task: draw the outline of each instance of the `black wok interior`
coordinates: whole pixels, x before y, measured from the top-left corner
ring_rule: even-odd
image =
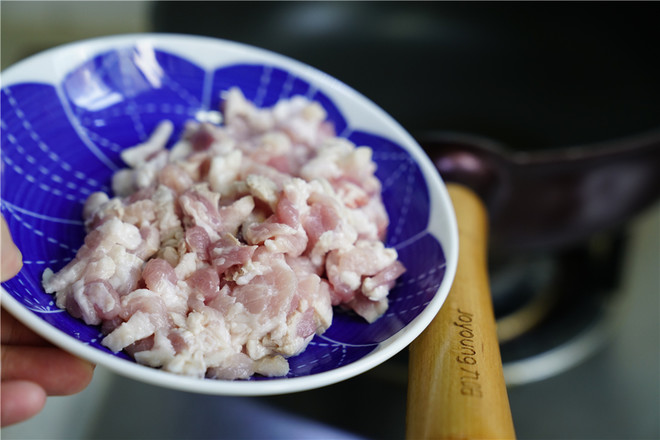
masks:
[[[632,2],[223,2],[159,2],[154,7],[154,30],[161,32],[179,32],[208,35],[247,43],[285,54],[327,72],[374,100],[417,138],[434,131],[456,131],[488,137],[517,150],[534,150],[593,143],[632,135],[660,127],[660,68],[656,62],[660,30],[657,19],[657,4]]]

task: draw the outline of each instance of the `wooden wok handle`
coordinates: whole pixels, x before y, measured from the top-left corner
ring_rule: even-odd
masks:
[[[456,276],[446,302],[427,329],[410,345],[409,375],[406,436],[407,440],[428,439],[511,439],[515,436],[500,355],[487,270],[487,213],[482,203],[472,191],[460,185],[450,184],[448,188],[456,213],[459,232],[459,255]]]

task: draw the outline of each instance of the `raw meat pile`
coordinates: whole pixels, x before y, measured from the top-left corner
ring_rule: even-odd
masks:
[[[247,378],[253,375],[282,376],[290,370],[286,358],[302,352],[314,335],[323,333],[332,323],[333,305],[349,308],[371,323],[388,309],[387,294],[404,270],[394,249],[386,248],[382,242],[388,223],[370,147],[358,147],[336,135],[321,105],[298,96],[279,102],[270,109],[258,109],[235,88],[225,94],[223,126],[189,121],[181,137],[170,150],[165,148],[174,128],[168,120],[159,125],[148,141],[122,152],[121,157],[128,166],[113,176],[114,199],[99,191],[88,198],[83,213],[88,233],[74,260],[56,274],[47,268],[42,279],[46,292],[55,294],[57,305],[88,324],[103,326],[103,344],[113,351],[127,350],[139,363],[185,375],[223,379]]]

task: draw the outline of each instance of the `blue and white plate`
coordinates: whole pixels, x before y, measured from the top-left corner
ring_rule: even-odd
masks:
[[[2,284],[2,306],[39,334],[68,351],[131,378],[177,389],[210,394],[261,395],[299,391],[327,385],[356,375],[378,365],[406,347],[429,324],[445,300],[455,273],[457,254],[457,231],[452,205],[438,173],[421,148],[403,128],[375,104],[341,82],[313,68],[277,54],[241,44],[209,38],[183,35],[140,34],[99,38],[58,47],[26,59],[3,72],[0,98],[2,163],[1,211],[24,258],[24,267],[17,277]],[[390,217],[387,244],[396,248],[407,270],[391,292],[389,311],[372,325],[350,315],[336,312],[333,324],[324,335],[315,337],[304,353],[290,359],[291,373],[285,378],[222,381],[184,377],[137,364],[124,354],[114,354],[100,344],[100,329],[77,320],[55,306],[52,296],[42,291],[41,276],[47,266],[56,271],[73,258],[85,235],[81,217],[84,200],[94,191],[110,191],[111,174],[123,166],[118,152],[145,140],[161,120],[168,119],[175,123],[175,137],[187,119],[215,120],[222,92],[236,86],[258,106],[271,106],[280,99],[300,94],[322,103],[338,134],[359,145],[371,146],[383,186],[383,198]],[[393,85],[393,89],[404,94],[405,84]]]

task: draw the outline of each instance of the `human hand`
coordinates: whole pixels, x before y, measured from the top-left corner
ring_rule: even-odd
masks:
[[[79,392],[90,383],[93,373],[93,365],[55,347],[23,325],[3,309],[0,320],[1,354],[0,425],[5,426],[23,421],[35,415],[41,411],[48,395],[67,395]],[[5,281],[17,274],[22,266],[22,258],[20,252],[13,242],[4,219],[0,217],[1,225],[1,253],[0,257],[1,269],[1,281]]]

